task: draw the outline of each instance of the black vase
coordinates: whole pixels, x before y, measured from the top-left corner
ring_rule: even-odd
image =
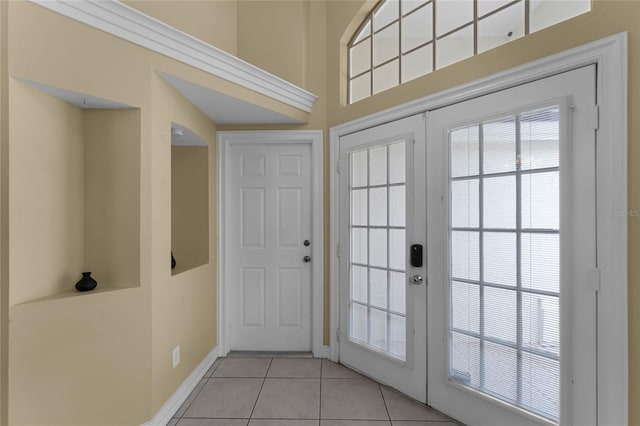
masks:
[[[172,270],[176,267],[177,263],[174,257],[172,251],[171,254],[171,268]]]
[[[93,290],[97,285],[97,281],[91,277],[91,272],[82,272],[82,278],[76,283],[75,288],[81,292]]]

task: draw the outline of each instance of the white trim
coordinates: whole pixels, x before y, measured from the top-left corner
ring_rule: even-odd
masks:
[[[231,323],[225,308],[230,302],[229,295],[226,289],[226,265],[228,261],[225,256],[226,250],[226,227],[225,223],[226,185],[227,154],[231,144],[281,143],[304,143],[311,144],[312,184],[311,208],[312,216],[312,234],[313,238],[312,251],[312,294],[311,339],[313,356],[318,357],[325,357],[325,350],[323,344],[324,270],[324,238],[323,167],[323,130],[291,131],[277,131],[230,131],[218,132],[217,136],[218,150],[218,227],[219,231],[218,250],[218,338],[221,353],[224,357],[229,352],[228,341],[228,327]]]
[[[185,380],[169,399],[164,404],[152,419],[142,424],[141,426],[165,426],[171,419],[208,371],[219,356],[218,349],[216,345],[205,358]]]
[[[174,59],[277,100],[306,112],[310,113],[317,96],[203,41],[183,32],[116,0],[93,1],[89,0],[29,0],[34,3],[60,14],[109,33],[123,39]]]
[[[381,124],[522,84],[590,64],[598,64],[598,83],[597,94],[600,111],[600,126],[597,136],[597,190],[598,266],[601,272],[602,287],[598,295],[599,320],[598,325],[598,425],[628,424],[628,338],[627,277],[628,266],[627,235],[627,48],[627,33],[621,33],[532,62],[518,67],[337,126],[330,129],[331,193],[331,250],[338,243],[338,180],[336,174],[336,166],[339,137]],[[337,264],[334,250],[331,258],[331,304],[332,342],[335,342],[335,324],[339,324],[338,311],[338,288]],[[623,216],[606,215],[607,208],[622,212]],[[332,356],[337,356],[339,348],[335,344]]]

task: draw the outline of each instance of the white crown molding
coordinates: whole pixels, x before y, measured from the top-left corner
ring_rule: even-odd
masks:
[[[304,111],[310,113],[317,96],[213,46],[116,0],[93,1],[89,0],[29,0],[34,3],[53,11],[189,65]]]

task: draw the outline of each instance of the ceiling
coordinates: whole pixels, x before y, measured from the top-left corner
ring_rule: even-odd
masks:
[[[133,108],[132,106],[92,96],[39,83],[31,80],[23,79],[17,79],[24,83],[57,97],[64,101],[83,109],[122,109]]]
[[[165,73],[159,72],[160,76],[197,107],[206,115],[217,124],[226,125],[259,124],[302,124],[304,122],[225,94],[209,88],[176,77]]]

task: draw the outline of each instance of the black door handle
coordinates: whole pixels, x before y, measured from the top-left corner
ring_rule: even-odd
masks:
[[[308,256],[304,256],[303,260],[306,264],[307,263],[311,262],[311,257],[307,255]]]

